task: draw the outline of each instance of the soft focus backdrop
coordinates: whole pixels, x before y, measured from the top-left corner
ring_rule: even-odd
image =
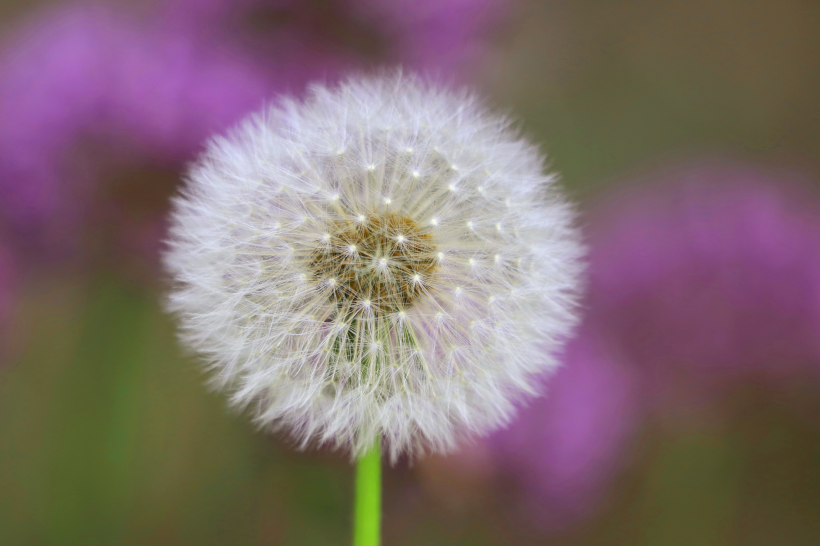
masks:
[[[11,1],[0,3],[0,545],[313,545],[349,542],[353,468],[343,454],[294,451],[284,439],[256,432],[245,417],[226,412],[223,398],[207,391],[195,359],[180,353],[171,320],[160,309],[165,280],[159,266],[168,200],[204,140],[282,93],[300,95],[311,80],[332,81],[348,71],[403,65],[456,85],[472,85],[504,109],[543,150],[581,210],[590,263],[583,324],[563,355],[565,365],[511,427],[447,457],[435,456],[385,469],[385,545],[814,545],[820,533],[820,127],[820,4],[810,0],[577,1],[439,0],[160,0],[133,2]]]

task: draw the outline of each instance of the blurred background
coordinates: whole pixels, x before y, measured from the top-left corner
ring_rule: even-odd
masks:
[[[582,325],[563,355],[565,365],[510,428],[466,446],[457,454],[385,467],[384,543],[388,545],[772,545],[817,545],[820,525],[820,4],[811,0],[719,0],[602,2],[593,0],[281,0],[3,1],[0,16],[0,545],[212,544],[317,545],[349,543],[353,468],[342,454],[294,451],[285,439],[256,432],[245,416],[226,412],[224,397],[207,391],[198,363],[177,348],[174,323],[160,308],[166,280],[158,264],[169,197],[204,140],[282,93],[301,95],[310,80],[331,82],[346,72],[402,64],[456,85],[471,85],[504,109],[541,148],[580,209],[591,262]]]

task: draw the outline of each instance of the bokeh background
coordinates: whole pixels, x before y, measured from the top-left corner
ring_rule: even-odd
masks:
[[[0,11],[0,544],[17,545],[321,545],[349,543],[353,469],[345,456],[325,451],[297,452],[282,438],[256,432],[244,416],[226,412],[223,396],[208,392],[195,359],[181,354],[172,322],[160,307],[165,279],[158,264],[168,200],[204,140],[282,93],[300,95],[311,80],[330,82],[347,72],[402,64],[456,85],[472,85],[507,112],[543,150],[580,209],[591,262],[583,323],[564,353],[565,367],[543,387],[548,395],[526,408],[511,427],[447,457],[435,456],[385,469],[384,543],[391,545],[814,545],[820,536],[820,23],[820,4],[811,0],[572,1],[451,0],[113,0],[105,2],[4,1]]]

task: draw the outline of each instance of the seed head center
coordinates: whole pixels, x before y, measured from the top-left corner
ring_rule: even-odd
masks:
[[[329,227],[330,241],[311,253],[310,268],[315,280],[330,287],[329,298],[341,308],[354,309],[363,307],[380,312],[399,312],[406,309],[422,296],[437,267],[436,251],[431,230],[422,227],[410,217],[390,213],[384,214],[360,215],[355,222],[335,224]]]

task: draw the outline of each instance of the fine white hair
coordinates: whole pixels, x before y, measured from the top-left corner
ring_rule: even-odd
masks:
[[[571,206],[562,198],[537,149],[519,136],[508,120],[487,110],[473,94],[442,89],[417,77],[398,74],[349,79],[336,86],[313,85],[304,101],[287,99],[245,120],[227,136],[214,138],[189,172],[182,194],[175,199],[165,264],[175,281],[169,304],[181,321],[183,343],[207,359],[215,385],[230,391],[232,405],[251,409],[260,427],[286,430],[301,444],[328,443],[360,455],[379,440],[392,457],[451,451],[462,438],[486,433],[509,422],[518,402],[536,393],[537,376],[556,368],[555,354],[576,322],[576,305],[583,250]]]

